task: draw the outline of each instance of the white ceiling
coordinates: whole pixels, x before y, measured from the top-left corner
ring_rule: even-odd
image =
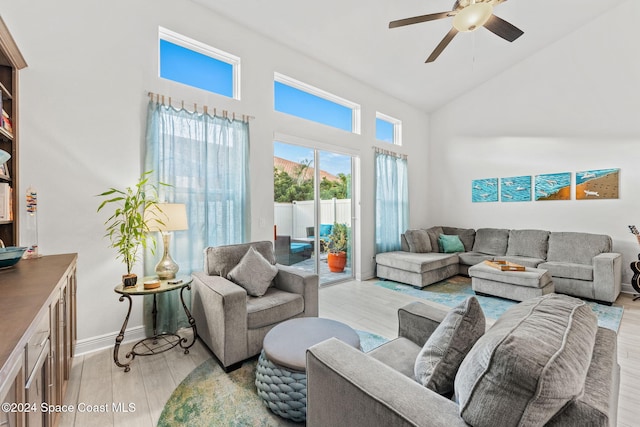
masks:
[[[430,112],[573,31],[626,0],[510,0],[495,7],[494,13],[524,31],[524,35],[511,44],[483,28],[475,32],[458,34],[434,63],[424,64],[425,60],[451,27],[451,18],[388,30],[389,21],[420,15],[451,10],[454,0],[325,0],[321,1],[279,0],[193,0],[259,33],[338,69],[351,76],[426,112]]]

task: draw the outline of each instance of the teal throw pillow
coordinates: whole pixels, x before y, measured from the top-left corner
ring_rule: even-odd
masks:
[[[441,246],[443,253],[448,253],[463,252],[465,251],[464,246],[460,239],[458,235],[449,235],[439,234],[439,246]]]

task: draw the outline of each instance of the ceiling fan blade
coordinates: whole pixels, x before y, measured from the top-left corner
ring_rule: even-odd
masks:
[[[454,37],[458,34],[458,30],[452,27],[451,29],[434,50],[425,63],[429,63],[435,61],[437,58],[448,45]]]
[[[389,23],[389,28],[395,28],[408,25],[446,18],[447,17],[452,16],[456,13],[450,11],[448,12],[436,13],[432,14],[424,15],[393,21]]]
[[[512,42],[521,36],[524,32],[518,28],[506,21],[500,18],[493,14],[489,19],[484,25],[485,28],[502,38],[510,42]]]

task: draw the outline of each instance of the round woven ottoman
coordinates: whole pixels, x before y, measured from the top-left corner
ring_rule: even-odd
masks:
[[[266,406],[279,416],[298,422],[306,421],[306,350],[310,347],[332,337],[339,339],[355,348],[360,348],[360,340],[358,334],[350,327],[340,322],[328,319],[318,318],[299,318],[286,321],[276,326],[268,332],[263,341],[263,348],[258,361],[255,384],[259,395],[263,400]]]

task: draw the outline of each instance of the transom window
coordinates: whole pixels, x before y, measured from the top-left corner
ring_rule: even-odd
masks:
[[[360,105],[344,99],[317,88],[275,72],[274,79],[274,110],[336,128],[359,134],[360,130]]]
[[[159,32],[159,76],[163,78],[225,96],[236,99],[240,99],[240,58],[190,38],[160,27]]]
[[[378,112],[376,115],[376,139],[385,142],[397,145],[401,145],[401,121],[386,115]]]

